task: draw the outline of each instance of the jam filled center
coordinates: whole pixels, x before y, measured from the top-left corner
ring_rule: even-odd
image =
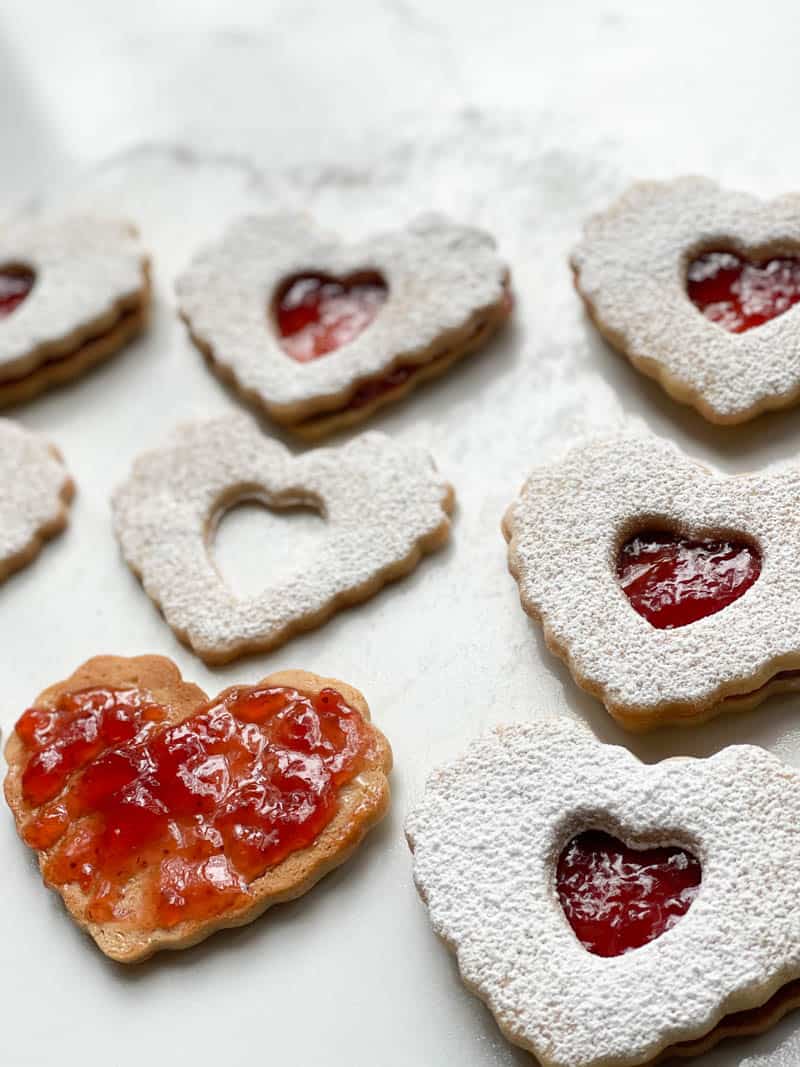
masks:
[[[88,897],[88,919],[97,922],[114,921],[152,928],[172,926],[186,919],[206,919],[247,900],[250,883],[292,852],[310,845],[338,811],[337,789],[357,775],[373,752],[374,735],[361,716],[332,688],[310,697],[290,688],[245,688],[233,690],[177,724],[168,724],[166,709],[138,690],[96,688],[63,695],[54,708],[31,708],[20,719],[15,730],[30,754],[22,778],[23,794],[32,811],[22,833],[32,848],[49,849],[43,873],[56,886],[76,882]]]
[[[604,957],[617,956],[640,947],[657,938],[675,925],[691,906],[701,884],[701,865],[692,854],[678,847],[665,848],[633,849],[608,833],[590,829],[572,838],[562,852],[557,865],[556,880],[558,896],[565,915],[582,945],[591,953]]]
[[[387,299],[388,287],[382,276],[375,271],[363,271],[341,279],[326,275],[309,273],[292,277],[280,287],[274,303],[274,311],[282,346],[289,356],[300,363],[310,362],[351,342],[370,325]]]
[[[743,595],[759,577],[761,570],[761,555],[754,545],[747,542],[722,539],[695,540],[664,530],[645,530],[631,537],[621,547],[617,563],[617,575],[622,588],[634,609],[656,628],[667,629],[682,627],[720,611]]]
[[[688,269],[687,288],[690,299],[707,318],[732,333],[741,333],[758,326],[784,313],[800,301],[800,256],[784,256],[774,257],[760,263],[750,261],[728,251],[710,251],[692,261]]]
[[[9,315],[17,309],[25,300],[33,287],[35,279],[34,273],[27,268],[19,267],[0,267],[0,319]]]

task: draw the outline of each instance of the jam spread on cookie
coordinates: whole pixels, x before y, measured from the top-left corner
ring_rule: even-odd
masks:
[[[689,297],[706,317],[730,332],[741,333],[758,326],[784,313],[800,301],[800,256],[786,256],[774,257],[762,263],[750,262],[728,251],[711,251],[695,259],[689,266],[687,284]]]
[[[35,277],[32,271],[22,268],[5,268],[0,270],[0,319],[9,315],[26,299],[34,284]]]
[[[360,772],[373,752],[374,734],[362,717],[332,688],[310,697],[290,688],[234,688],[177,724],[168,722],[167,710],[138,689],[93,688],[62,695],[54,707],[27,709],[15,728],[30,755],[22,777],[23,795],[33,811],[22,832],[28,845],[47,850],[44,877],[59,886],[74,882],[88,895],[88,920],[129,922],[150,927],[170,927],[182,921],[209,918],[246,900],[251,882],[293,852],[311,845],[338,810],[337,790]]]
[[[318,274],[305,274],[289,279],[280,289],[275,301],[275,317],[284,350],[297,362],[306,363],[332,352],[355,339],[373,320],[387,299],[388,287],[380,274],[370,270],[341,279]]]
[[[647,529],[628,539],[619,550],[617,573],[621,586],[635,610],[656,628],[663,629],[682,627],[721,610],[739,598],[754,584],[761,572],[761,556],[755,546],[743,541],[690,539],[668,531]]]
[[[609,834],[596,830],[589,830],[572,838],[561,853],[556,870],[557,893],[564,912],[578,939],[589,952],[604,957],[617,956],[647,944],[669,930],[689,909],[701,883],[701,865],[692,854],[678,847],[633,849]]]

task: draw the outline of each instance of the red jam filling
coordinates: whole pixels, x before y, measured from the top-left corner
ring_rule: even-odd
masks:
[[[184,920],[209,918],[246,900],[251,882],[294,851],[309,846],[337,813],[337,790],[359,773],[373,753],[374,735],[359,713],[331,688],[309,697],[289,688],[237,688],[176,725],[166,725],[166,709],[138,690],[96,688],[63,695],[53,709],[31,708],[22,715],[15,730],[31,754],[21,780],[25,799],[34,810],[22,833],[30,847],[50,850],[43,873],[55,885],[77,883],[88,896],[88,918],[94,922],[116,921],[151,927],[169,927]]]
[[[296,361],[306,363],[325,355],[354,340],[373,320],[387,299],[388,287],[379,273],[369,271],[339,279],[319,274],[304,274],[288,280],[279,290],[275,303],[275,316],[284,351]]]
[[[680,848],[633,849],[605,832],[591,829],[571,839],[559,857],[556,875],[557,891],[564,912],[578,939],[589,952],[604,957],[616,956],[640,947],[657,938],[674,926],[689,909],[701,883],[701,866],[694,856]]]
[[[689,265],[687,286],[690,299],[706,317],[730,332],[741,333],[758,326],[784,313],[800,301],[800,256],[774,257],[762,263],[750,262],[729,251],[712,251],[697,258]]]
[[[721,610],[743,595],[758,578],[761,571],[761,555],[751,543],[724,540],[692,540],[668,531],[648,530],[634,535],[622,545],[618,556],[617,572],[620,583],[635,610],[656,628],[669,629],[687,625]]]
[[[0,269],[0,319],[9,315],[26,299],[32,288],[35,278],[33,272],[23,268]]]

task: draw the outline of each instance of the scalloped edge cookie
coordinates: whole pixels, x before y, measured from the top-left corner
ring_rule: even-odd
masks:
[[[555,463],[534,470],[502,521],[510,571],[518,583],[522,609],[542,624],[547,647],[567,664],[577,684],[603,702],[611,715],[628,730],[642,731],[664,724],[699,724],[726,710],[750,710],[773,693],[799,688],[800,678],[788,673],[800,669],[800,544],[796,515],[800,502],[800,469],[797,465],[760,473],[725,477],[685,456],[672,444],[642,432],[620,432],[576,445]],[[759,547],[763,561],[759,578],[743,596],[715,614],[676,629],[657,629],[632,608],[616,577],[617,554],[626,537],[654,523],[689,536],[741,533]]]
[[[414,857],[414,878],[434,930],[456,954],[464,985],[486,1003],[506,1038],[533,1053],[544,1067],[631,1067],[704,1052],[725,1037],[763,1031],[800,1001],[800,926],[797,921],[796,890],[800,869],[796,839],[800,808],[800,774],[757,746],[732,746],[707,759],[671,758],[654,765],[641,764],[626,748],[600,744],[583,725],[560,719],[499,726],[471,744],[462,757],[430,774],[424,794],[408,817],[406,831]],[[585,951],[566,919],[555,891],[555,868],[562,849],[575,833],[596,827],[639,847],[676,846],[689,848],[703,864],[701,888],[683,918],[658,938],[621,956],[604,958]]]
[[[164,445],[137,458],[129,477],[113,496],[114,527],[126,561],[177,636],[208,664],[224,663],[247,653],[274,648],[301,632],[322,625],[336,610],[366,600],[383,586],[411,572],[423,556],[436,550],[448,540],[454,500],[453,488],[439,475],[429,454],[419,447],[398,443],[379,433],[364,434],[342,446],[318,449],[294,457],[281,443],[264,435],[249,415],[234,413],[178,427]],[[248,600],[235,598],[216,568],[210,550],[218,518],[237,503],[255,499],[274,509],[303,503],[321,513],[327,527],[322,546],[313,559]]]
[[[795,307],[760,326],[734,335],[705,317],[688,299],[686,281],[689,262],[703,252],[722,249],[759,259],[800,252],[800,194],[789,194],[768,202],[744,193],[725,190],[713,181],[698,177],[682,177],[668,182],[637,182],[605,211],[589,219],[570,259],[576,286],[595,325],[611,345],[626,356],[639,371],[658,382],[672,398],[695,409],[712,423],[724,425],[742,423],[768,410],[786,407],[800,401],[800,307]]]
[[[369,418],[379,408],[400,399],[421,383],[443,373],[461,357],[485,344],[511,313],[510,278],[507,266],[497,257],[494,239],[483,231],[453,223],[440,216],[423,216],[402,230],[381,234],[350,245],[319,229],[303,214],[247,217],[236,221],[218,242],[199,251],[176,284],[180,310],[192,338],[219,376],[245,399],[287,429],[311,441]],[[371,325],[351,342],[309,363],[297,363],[283,349],[269,318],[275,293],[287,278],[308,272],[343,277],[364,271],[378,271],[388,283],[388,298]],[[353,399],[361,387],[408,366],[419,367],[407,380],[354,407]]]
[[[0,419],[0,565],[0,582],[35,559],[46,541],[61,532],[68,523],[68,508],[75,491],[75,485],[65,467],[60,451],[36,434],[7,419]]]
[[[0,408],[29,400],[49,388],[71,380],[112,355],[144,329],[147,324],[150,300],[149,260],[140,245],[136,228],[122,221],[75,217],[52,221],[31,221],[0,228],[0,265],[25,266],[35,273],[34,285],[24,302],[10,315],[0,319]]]
[[[376,741],[375,762],[338,790],[339,810],[311,846],[295,851],[251,883],[252,901],[209,920],[189,920],[171,928],[145,932],[123,929],[112,923],[92,923],[85,916],[85,896],[77,885],[49,886],[61,896],[69,913],[80,928],[90,935],[104,954],[121,963],[139,963],[161,950],[188,948],[221,929],[236,927],[253,921],[272,905],[295,899],[310,890],[324,875],[348,860],[368,831],[382,819],[389,807],[390,795],[387,777],[393,763],[389,742],[376,727],[370,726]],[[102,655],[89,660],[65,680],[45,689],[33,703],[38,707],[54,704],[62,693],[95,686],[136,686],[145,690],[171,711],[170,722],[181,722],[209,700],[198,686],[184,681],[177,666],[167,657],[147,655],[131,658]],[[268,675],[254,686],[288,686],[313,696],[325,687],[335,688],[368,724],[371,716],[366,700],[358,690],[338,680],[323,677],[303,671],[287,670]],[[3,786],[19,832],[29,810],[22,794],[21,779],[26,761],[25,749],[15,732],[6,744],[7,775]],[[41,852],[37,854],[43,875],[48,852]],[[224,697],[231,687],[219,693],[217,699]]]

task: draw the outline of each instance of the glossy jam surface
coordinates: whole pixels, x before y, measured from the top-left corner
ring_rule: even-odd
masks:
[[[31,848],[50,849],[44,875],[55,884],[77,883],[89,896],[88,918],[93,921],[119,921],[149,927],[168,927],[187,919],[206,919],[247,899],[249,883],[290,854],[311,844],[337,812],[337,789],[357,775],[373,753],[374,735],[357,710],[349,707],[339,693],[329,688],[312,697],[287,688],[233,690],[177,724],[168,723],[166,710],[140,691],[96,688],[64,695],[53,709],[29,708],[17,722],[17,733],[30,754],[22,779],[24,797],[33,810],[22,832]]]
[[[325,355],[354,340],[373,320],[387,299],[388,289],[384,279],[375,272],[362,272],[349,278],[339,279],[317,274],[306,274],[291,279],[281,287],[275,301],[275,317],[284,350],[296,361],[306,363]]]
[[[730,332],[741,333],[758,326],[787,311],[800,300],[800,256],[774,257],[762,263],[750,262],[729,251],[711,251],[694,260],[688,268],[687,288],[690,299],[706,317]]]
[[[743,595],[758,578],[761,571],[761,556],[755,546],[744,541],[712,540],[693,540],[664,530],[646,530],[628,539],[621,547],[617,565],[618,578],[634,609],[656,628],[665,629],[684,626],[721,610]]]
[[[604,831],[590,830],[570,839],[559,858],[556,875],[558,896],[564,912],[578,939],[589,952],[604,957],[617,956],[647,944],[669,930],[688,911],[701,883],[701,867],[696,858],[680,848],[633,849]]]
[[[26,299],[34,284],[35,276],[31,271],[21,268],[0,268],[0,319],[9,315]]]

